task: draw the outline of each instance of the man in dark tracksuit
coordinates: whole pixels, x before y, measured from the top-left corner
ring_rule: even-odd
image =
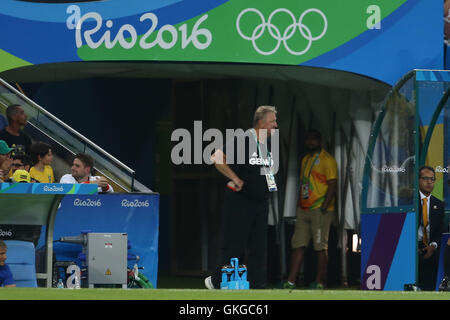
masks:
[[[274,107],[262,106],[256,110],[253,123],[253,128],[240,136],[236,136],[232,141],[227,143],[222,150],[217,150],[211,159],[218,171],[230,180],[225,191],[224,202],[221,213],[221,219],[222,237],[217,268],[213,274],[205,279],[205,284],[208,289],[219,289],[222,278],[221,269],[224,265],[230,264],[230,258],[238,258],[240,264],[246,263],[247,269],[247,278],[252,289],[260,289],[265,287],[267,279],[267,234],[268,202],[270,191],[277,191],[274,182],[274,173],[270,171],[270,167],[274,165],[270,147],[271,143],[270,138],[271,130],[277,128],[276,117],[276,111]],[[246,254],[247,260],[244,260]]]

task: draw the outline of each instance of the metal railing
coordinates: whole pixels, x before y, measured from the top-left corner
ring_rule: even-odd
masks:
[[[135,171],[124,164],[97,145],[76,131],[23,94],[8,83],[0,78],[0,109],[4,112],[9,105],[14,104],[20,104],[28,116],[28,123],[39,130],[68,151],[73,154],[82,153],[86,153],[90,155],[94,158],[96,170],[126,191],[131,192],[135,191],[146,192],[152,191],[143,185],[135,180]]]

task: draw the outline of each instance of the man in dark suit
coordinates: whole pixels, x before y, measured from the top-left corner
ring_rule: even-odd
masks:
[[[420,195],[419,209],[418,248],[419,280],[418,285],[423,290],[435,290],[437,273],[439,258],[439,249],[438,245],[440,241],[443,230],[444,214],[444,203],[431,194],[434,188],[435,178],[435,172],[432,167],[424,166],[419,169],[419,197]]]

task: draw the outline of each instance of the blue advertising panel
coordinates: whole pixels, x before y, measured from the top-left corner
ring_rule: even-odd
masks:
[[[361,215],[362,248],[361,253],[361,289],[366,290],[383,290],[400,291],[404,290],[404,285],[415,283],[416,270],[415,269],[416,249],[414,244],[416,243],[416,229],[415,212],[408,213],[385,213],[365,214]]]
[[[49,183],[0,183],[0,193],[9,194],[96,194],[98,191],[98,184],[71,184]]]
[[[77,258],[82,250],[82,246],[77,244],[57,242],[61,237],[70,236],[76,236],[86,231],[98,233],[127,233],[130,246],[128,253],[139,256],[138,266],[145,268],[140,270],[149,280],[155,289],[157,285],[159,216],[159,194],[112,194],[84,195],[69,195],[65,196],[57,213],[54,231],[54,250],[57,261],[73,261],[81,265],[81,261]],[[137,262],[129,259],[129,266],[131,267]]]

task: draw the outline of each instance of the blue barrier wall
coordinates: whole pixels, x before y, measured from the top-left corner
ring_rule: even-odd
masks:
[[[405,284],[411,284],[415,283],[415,275],[416,253],[415,246],[410,244],[416,243],[415,211],[408,213],[385,213],[361,214],[361,221],[362,242],[361,259],[361,289],[368,290],[389,290],[402,291]]]
[[[141,260],[137,263],[145,269],[141,271],[151,282],[153,287],[157,288],[158,252],[159,218],[159,194],[102,194],[100,195],[66,196],[62,201],[56,217],[54,236],[54,241],[64,236],[73,236],[80,235],[82,231],[89,230],[93,232],[120,233],[127,233],[131,246],[128,252],[139,256]],[[78,263],[78,255],[81,251],[81,245],[66,243],[55,242],[54,249],[57,261],[74,261]],[[133,266],[134,261],[129,261],[129,266]]]

